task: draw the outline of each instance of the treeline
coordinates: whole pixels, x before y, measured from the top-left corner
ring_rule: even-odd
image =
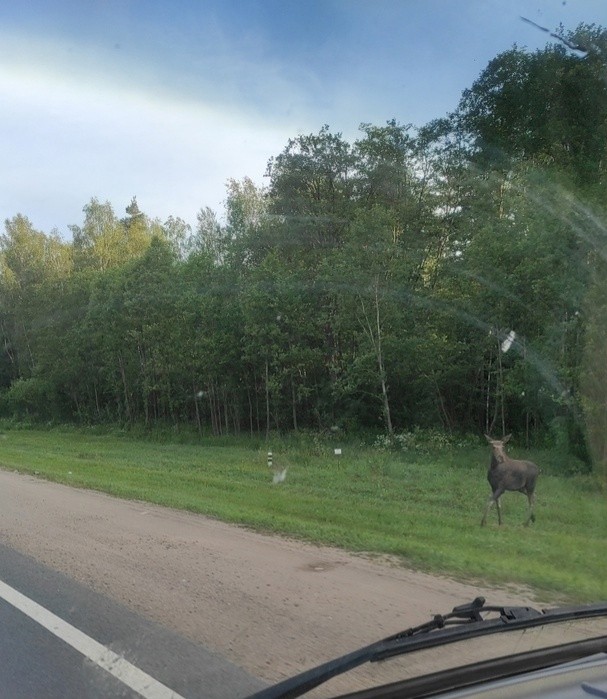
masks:
[[[194,228],[175,216],[164,222],[149,219],[133,199],[120,219],[109,204],[93,199],[85,206],[83,224],[71,227],[72,238],[36,231],[23,214],[9,219],[0,243],[0,409],[4,415],[56,421],[187,424],[215,434],[308,428],[399,431],[417,426],[477,432],[515,431],[530,441],[547,435],[572,451],[603,447],[599,433],[607,423],[605,238],[604,215],[607,140],[606,31],[584,25],[565,37],[586,48],[583,53],[555,43],[533,54],[517,47],[493,59],[450,115],[418,129],[392,121],[382,126],[363,124],[353,144],[325,126],[316,134],[296,136],[268,164],[266,187],[256,187],[250,179],[229,182],[223,221],[208,209],[201,210]]]

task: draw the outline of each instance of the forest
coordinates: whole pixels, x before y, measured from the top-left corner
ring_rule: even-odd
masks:
[[[268,164],[263,187],[246,178],[227,182],[225,213],[202,208],[193,227],[176,215],[163,222],[141,212],[136,197],[117,215],[112,204],[93,197],[83,208],[83,219],[68,232],[35,230],[24,212],[7,219],[0,240],[0,417],[24,422],[167,426],[210,434],[261,434],[298,430],[397,435],[420,428],[452,433],[515,433],[522,444],[546,444],[566,451],[607,473],[607,249],[605,205],[607,190],[607,29],[583,24],[535,53],[516,46],[494,58],[465,92],[453,112],[418,128],[394,119],[382,125],[361,124],[358,138],[350,143],[326,125],[313,134],[294,136]]]

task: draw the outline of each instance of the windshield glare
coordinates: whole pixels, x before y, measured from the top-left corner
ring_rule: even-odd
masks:
[[[7,696],[85,697],[100,677],[101,694],[173,692],[180,697],[243,696],[483,596],[489,605],[554,607],[607,600],[607,6],[604,0],[243,0],[87,0],[0,2],[0,595],[6,638],[0,637],[0,666],[7,668]],[[319,696],[597,634],[594,621],[500,635],[370,665],[335,680]]]

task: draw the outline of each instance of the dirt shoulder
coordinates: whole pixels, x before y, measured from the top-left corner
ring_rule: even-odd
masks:
[[[344,551],[261,534],[201,516],[136,502],[121,500],[96,492],[71,488],[12,472],[0,471],[0,533],[3,542],[142,614],[215,651],[266,681],[276,681],[401,629],[481,595],[495,603],[530,604],[534,601],[510,591],[482,588],[408,570],[389,561],[348,554]],[[341,692],[366,678],[390,680],[385,670],[374,666],[358,673],[357,679],[339,680],[332,686]]]

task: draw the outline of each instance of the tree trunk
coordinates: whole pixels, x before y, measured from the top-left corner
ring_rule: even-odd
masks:
[[[297,416],[296,401],[296,396],[295,385],[292,376],[291,378],[291,387],[292,407],[292,411],[293,427],[294,431],[298,430]]]
[[[209,402],[209,406],[211,422],[212,431],[214,436],[218,436],[219,432],[217,424],[217,417],[215,409],[215,404],[213,392],[213,385],[211,381],[207,385],[207,393]]]
[[[376,279],[374,292],[375,316],[375,327],[373,327],[367,315],[364,303],[361,297],[361,304],[366,324],[366,330],[373,345],[375,350],[380,381],[382,409],[387,433],[392,436],[394,432],[391,417],[391,413],[383,354],[381,320],[379,300],[379,283]]]
[[[127,420],[130,422],[132,417],[129,399],[127,382],[126,378],[126,374],[123,359],[121,353],[118,358],[119,360],[119,365],[123,386],[124,396],[125,412]]]
[[[95,400],[95,405],[98,419],[102,418],[101,417],[101,412],[96,382],[93,383],[93,384]]]
[[[249,424],[250,436],[252,437],[254,433],[253,424],[253,407],[250,390],[250,387],[247,383],[247,395],[249,410]]]
[[[200,413],[199,401],[198,396],[196,390],[196,384],[194,378],[192,380],[192,388],[195,401],[195,409],[196,421],[199,434],[202,438],[203,434],[202,429],[202,425]]]
[[[266,409],[266,439],[270,438],[269,437],[270,429],[270,407],[269,384],[269,369],[268,362],[266,359],[265,366],[265,387]]]

